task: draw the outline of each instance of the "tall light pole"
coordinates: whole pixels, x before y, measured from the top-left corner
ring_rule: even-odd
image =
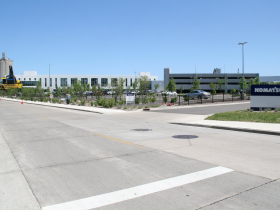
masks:
[[[242,42],[244,43],[241,42],[239,43],[238,44],[238,45],[242,45],[242,96],[241,96],[243,99],[244,91],[244,44],[249,43],[247,42]]]
[[[49,64],[49,88],[51,92],[50,81],[50,66],[53,64]]]

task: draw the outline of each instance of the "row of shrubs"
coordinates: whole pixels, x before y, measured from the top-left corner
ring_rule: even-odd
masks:
[[[272,109],[268,108],[269,109],[264,109],[264,110],[261,108],[259,108],[260,113],[261,112],[264,111],[265,112],[272,111]],[[280,112],[280,108],[276,108],[275,111],[276,112]],[[247,109],[247,111],[253,112],[255,110],[251,109]]]

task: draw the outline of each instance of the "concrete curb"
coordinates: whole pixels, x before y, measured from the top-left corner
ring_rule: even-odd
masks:
[[[57,108],[68,109],[80,111],[90,112],[99,114],[103,114],[103,113],[91,110],[81,109],[74,107],[69,107],[72,105],[67,106],[66,104],[66,106],[62,106],[61,104],[61,106],[53,104],[48,104],[33,102],[28,101],[24,101],[24,103],[36,105],[45,106]],[[11,99],[1,98],[3,101],[3,99],[7,101],[16,102],[20,102],[23,100]]]
[[[172,124],[187,126],[204,127],[216,129],[218,129],[228,130],[237,131],[253,133],[266,134],[271,135],[275,135],[280,136],[280,132],[273,131],[261,130],[252,129],[246,128],[239,128],[229,127],[213,125],[193,124],[195,123],[169,123]]]

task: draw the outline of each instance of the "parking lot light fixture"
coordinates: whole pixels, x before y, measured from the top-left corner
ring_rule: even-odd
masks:
[[[242,42],[244,43],[241,42],[239,43],[238,44],[238,45],[242,45],[242,94],[241,98],[243,98],[244,92],[244,44],[249,43],[247,42]]]

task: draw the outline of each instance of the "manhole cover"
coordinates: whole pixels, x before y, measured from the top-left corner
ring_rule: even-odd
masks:
[[[175,138],[184,139],[189,139],[198,138],[198,136],[194,135],[175,135],[171,137]]]
[[[153,129],[132,129],[132,131],[151,131]]]

